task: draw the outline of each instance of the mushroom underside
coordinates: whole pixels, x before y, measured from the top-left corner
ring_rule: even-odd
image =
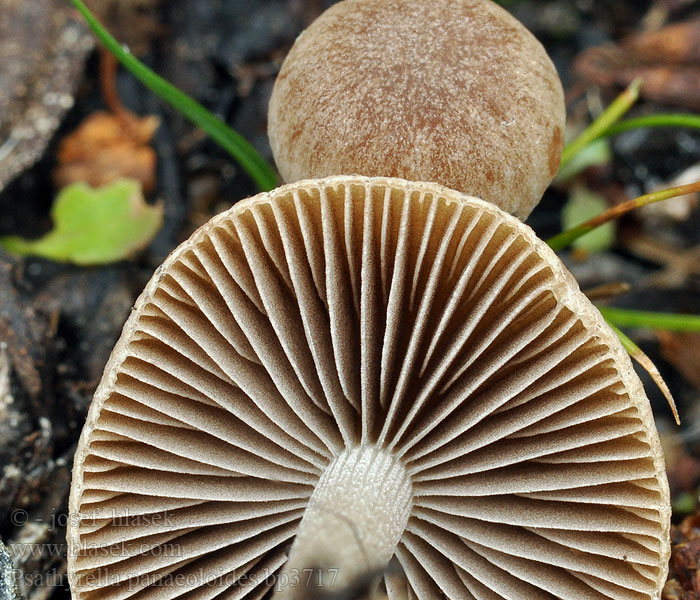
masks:
[[[169,257],[137,302],[94,399],[76,458],[71,502],[69,571],[75,599],[254,599],[290,593],[291,564],[317,595],[334,586],[314,585],[316,569],[339,569],[343,587],[368,574],[379,574],[389,599],[595,599],[648,600],[658,597],[668,558],[669,500],[658,439],[644,392],[618,342],[553,254],[528,228],[491,205],[438,186],[385,178],[337,177],[289,185],[240,203],[205,225]],[[339,536],[336,544],[317,544],[328,530]],[[362,476],[347,477],[346,462]]]

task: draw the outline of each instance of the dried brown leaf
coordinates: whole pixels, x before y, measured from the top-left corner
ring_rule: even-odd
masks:
[[[690,21],[682,22],[669,25],[655,31],[642,32],[629,37],[622,41],[621,45],[625,50],[638,52],[640,62],[655,63],[677,63],[700,64],[700,20],[695,19]]]
[[[585,294],[591,301],[606,300],[627,292],[631,289],[630,283],[619,281],[617,282],[612,282],[600,285],[584,291]]]
[[[96,188],[122,177],[141,181],[145,193],[152,191],[155,186],[156,153],[148,144],[158,126],[158,118],[151,116],[141,118],[128,114],[113,115],[105,112],[96,112],[86,118],[79,127],[62,141],[58,151],[58,165],[54,172],[55,184],[61,188],[75,182],[85,182]]]
[[[671,536],[672,540],[672,551],[670,563],[670,573],[662,595],[662,600],[699,600],[700,592],[700,517],[697,513],[685,518],[679,526],[672,526]]]
[[[661,103],[693,109],[700,109],[700,19],[667,26],[656,31],[638,33],[625,39],[617,45],[609,45],[588,49],[577,58],[574,67],[577,73],[592,83],[603,87],[626,86],[640,76],[644,81],[639,95],[644,98]]]

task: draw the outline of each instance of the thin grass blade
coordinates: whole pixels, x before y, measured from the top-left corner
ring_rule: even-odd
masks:
[[[275,171],[249,143],[239,134],[201,105],[151,70],[121,46],[104,28],[81,0],[71,0],[72,3],[83,16],[95,34],[108,50],[113,53],[122,65],[147,87],[202,129],[237,161],[263,191],[267,191],[277,186],[278,180]]]
[[[649,193],[619,204],[580,224],[548,239],[547,243],[553,250],[558,251],[567,247],[575,240],[596,228],[637,208],[679,196],[700,191],[700,181],[694,183]]]
[[[608,323],[618,336],[623,346],[630,356],[632,358],[645,369],[665,397],[670,407],[672,413],[677,425],[681,423],[676,404],[668,387],[652,360],[627,336],[621,330],[608,321]]]
[[[598,138],[622,117],[631,107],[635,103],[639,96],[639,92],[642,82],[642,78],[637,78],[605,109],[601,115],[597,118],[576,138],[564,147],[562,154],[560,165],[560,169],[566,165],[578,152]]]

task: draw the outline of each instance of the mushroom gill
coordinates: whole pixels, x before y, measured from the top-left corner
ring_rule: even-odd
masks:
[[[244,201],[211,220],[171,254],[141,295],[108,364],[90,410],[75,460],[69,524],[69,571],[75,600],[308,598],[350,586],[367,574],[379,577],[389,599],[596,599],[647,600],[658,598],[666,574],[670,507],[662,456],[648,401],[621,345],[549,248],[526,226],[494,206],[434,184],[355,176],[302,181]]]

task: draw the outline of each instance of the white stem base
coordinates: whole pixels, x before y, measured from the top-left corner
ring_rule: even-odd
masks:
[[[404,466],[388,451],[372,446],[361,446],[347,450],[331,463],[319,480],[300,525],[286,565],[279,577],[277,598],[305,597],[314,590],[324,592],[343,589],[364,575],[375,574],[387,566],[407,524],[412,504],[412,485]]]

